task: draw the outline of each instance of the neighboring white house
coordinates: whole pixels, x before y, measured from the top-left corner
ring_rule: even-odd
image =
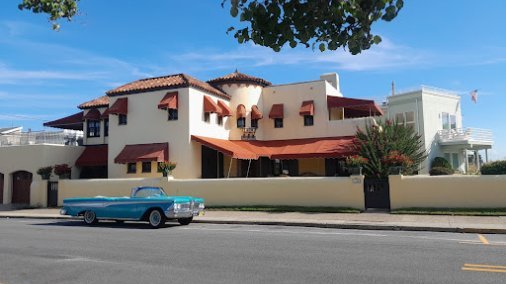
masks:
[[[460,96],[450,91],[424,86],[417,90],[399,93],[388,97],[386,102],[383,106],[386,118],[408,126],[412,126],[422,137],[428,156],[422,166],[421,173],[428,173],[431,163],[435,157],[445,157],[457,171],[464,173],[469,171],[469,157],[479,157],[480,150],[485,157],[485,161],[488,161],[488,151],[493,145],[492,131],[487,129],[469,128],[463,126]],[[477,170],[480,168],[480,158],[473,159]]]

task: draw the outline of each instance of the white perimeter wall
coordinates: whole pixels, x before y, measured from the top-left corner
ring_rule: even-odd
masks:
[[[19,171],[26,171],[32,173],[33,181],[38,181],[42,178],[36,173],[38,169],[42,167],[53,166],[56,164],[67,164],[72,167],[72,177],[76,179],[79,175],[79,170],[73,166],[85,147],[76,146],[56,145],[42,145],[27,145],[0,147],[0,173],[4,174],[4,188],[3,203],[8,205],[11,201],[12,193],[12,173]]]
[[[363,185],[361,177],[314,177],[309,178],[300,178],[222,179],[204,180],[198,179],[176,180],[168,180],[163,178],[151,179],[64,180],[60,181],[58,203],[62,206],[63,199],[70,197],[90,197],[99,195],[110,196],[128,196],[132,187],[144,185],[162,186],[169,195],[190,195],[204,198],[207,206],[261,205],[313,206],[349,207],[364,209]]]

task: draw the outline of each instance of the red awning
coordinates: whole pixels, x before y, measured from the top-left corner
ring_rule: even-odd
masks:
[[[83,111],[63,118],[61,118],[56,120],[43,123],[43,126],[57,128],[63,129],[78,130],[83,130]]]
[[[120,98],[115,101],[115,102],[109,109],[109,114],[111,114],[120,115],[118,114],[127,115],[128,113],[128,98]]]
[[[274,104],[271,109],[270,113],[269,114],[269,118],[273,119],[276,118],[283,118],[284,116],[284,108],[283,104]]]
[[[109,108],[108,108],[102,113],[101,118],[102,119],[108,119],[109,115]]]
[[[208,96],[204,96],[204,112],[207,113],[221,113],[221,110],[219,106],[214,102],[212,98]]]
[[[239,104],[237,107],[236,114],[236,118],[242,118],[246,117],[246,109],[244,105],[243,104]]]
[[[83,119],[90,120],[100,120],[101,116],[99,109],[93,108],[89,110],[86,115],[84,115]]]
[[[257,105],[253,105],[251,109],[251,119],[262,119],[263,117],[263,115],[258,108]]]
[[[79,167],[92,166],[108,166],[108,145],[98,145],[96,146],[87,146],[75,163],[75,165]]]
[[[127,163],[134,162],[155,161],[160,162],[168,161],[169,156],[168,149],[168,143],[156,143],[152,144],[144,144],[126,145],[123,149],[117,156],[114,161],[116,163],[123,164]]]
[[[329,96],[327,96],[327,104],[328,108],[338,108],[343,107],[341,108],[350,109],[359,112],[363,115],[371,115],[375,116],[379,115],[383,115],[383,112],[380,107],[375,104],[373,100],[369,100],[349,98]]]
[[[168,92],[163,98],[158,105],[158,108],[161,109],[178,109],[178,92]]]
[[[221,110],[221,116],[230,116],[232,115],[232,111],[231,110],[223,101],[219,100],[218,101],[218,105]]]
[[[304,101],[301,106],[301,108],[299,114],[303,116],[308,115],[314,116],[314,101],[312,100],[309,101]]]
[[[203,145],[215,150],[232,157],[236,159],[254,159],[254,160],[258,159],[258,155],[236,144],[237,141],[233,141],[207,137],[197,136],[192,135],[191,137],[192,141],[195,141]]]
[[[192,140],[237,159],[258,159],[258,157],[267,157],[271,159],[289,159],[312,158],[335,158],[344,157],[356,154],[354,147],[354,136],[341,137],[319,138],[295,139],[283,140],[263,141],[251,140],[247,141],[227,140],[197,136],[192,136]]]

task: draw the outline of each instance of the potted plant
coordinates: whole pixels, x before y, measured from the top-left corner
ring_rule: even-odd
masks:
[[[395,175],[399,175],[403,173],[403,170],[408,168],[412,166],[413,162],[411,160],[407,155],[403,154],[398,151],[394,150],[395,151],[390,151],[383,159],[383,163],[389,167],[389,173]]]
[[[368,159],[363,157],[359,155],[353,155],[346,158],[346,164],[352,175],[361,175],[362,173],[362,167],[366,164],[368,163]]]
[[[176,167],[177,163],[175,162],[165,161],[167,162],[162,162],[158,163],[158,169],[161,173],[162,172],[163,177],[173,178],[172,176],[172,172]]]
[[[46,167],[42,167],[38,169],[36,173],[41,176],[42,179],[45,180],[49,180],[50,177],[52,173],[53,169],[53,167],[52,166],[48,166]]]
[[[70,179],[71,175],[71,169],[68,164],[58,164],[54,166],[54,173],[61,179]]]

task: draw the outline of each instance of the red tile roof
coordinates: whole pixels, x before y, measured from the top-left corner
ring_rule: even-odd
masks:
[[[112,90],[106,92],[107,96],[112,96],[145,92],[159,90],[164,90],[188,87],[192,87],[226,99],[230,99],[230,96],[218,88],[213,86],[208,83],[199,80],[186,74],[176,74],[164,76],[143,79],[128,83]]]
[[[93,146],[87,146],[75,163],[75,165],[79,167],[90,166],[107,166],[108,162],[108,145],[95,145]]]
[[[254,84],[259,85],[263,87],[272,85],[271,84],[271,83],[261,78],[256,77],[241,73],[236,70],[235,72],[228,74],[224,76],[209,80],[208,83],[212,84],[213,85],[218,85],[230,83],[239,83]]]
[[[155,143],[151,144],[144,144],[126,145],[123,149],[114,160],[115,163],[123,164],[133,162],[138,162],[151,161],[164,162],[169,160],[169,152],[168,143]]]
[[[100,97],[87,102],[83,103],[78,106],[79,109],[84,109],[100,107],[108,107],[109,105],[109,97],[107,96],[102,96]]]
[[[295,139],[264,141],[253,140],[243,141],[233,141],[192,135],[191,139],[204,145],[237,159],[257,159],[260,157],[267,157],[271,159],[288,159],[311,158],[334,158],[345,157],[356,153],[354,146],[354,136],[319,138]]]
[[[78,130],[83,130],[83,111],[80,112],[63,118],[61,118],[56,120],[43,123],[43,125],[47,127],[51,127],[63,129]]]

